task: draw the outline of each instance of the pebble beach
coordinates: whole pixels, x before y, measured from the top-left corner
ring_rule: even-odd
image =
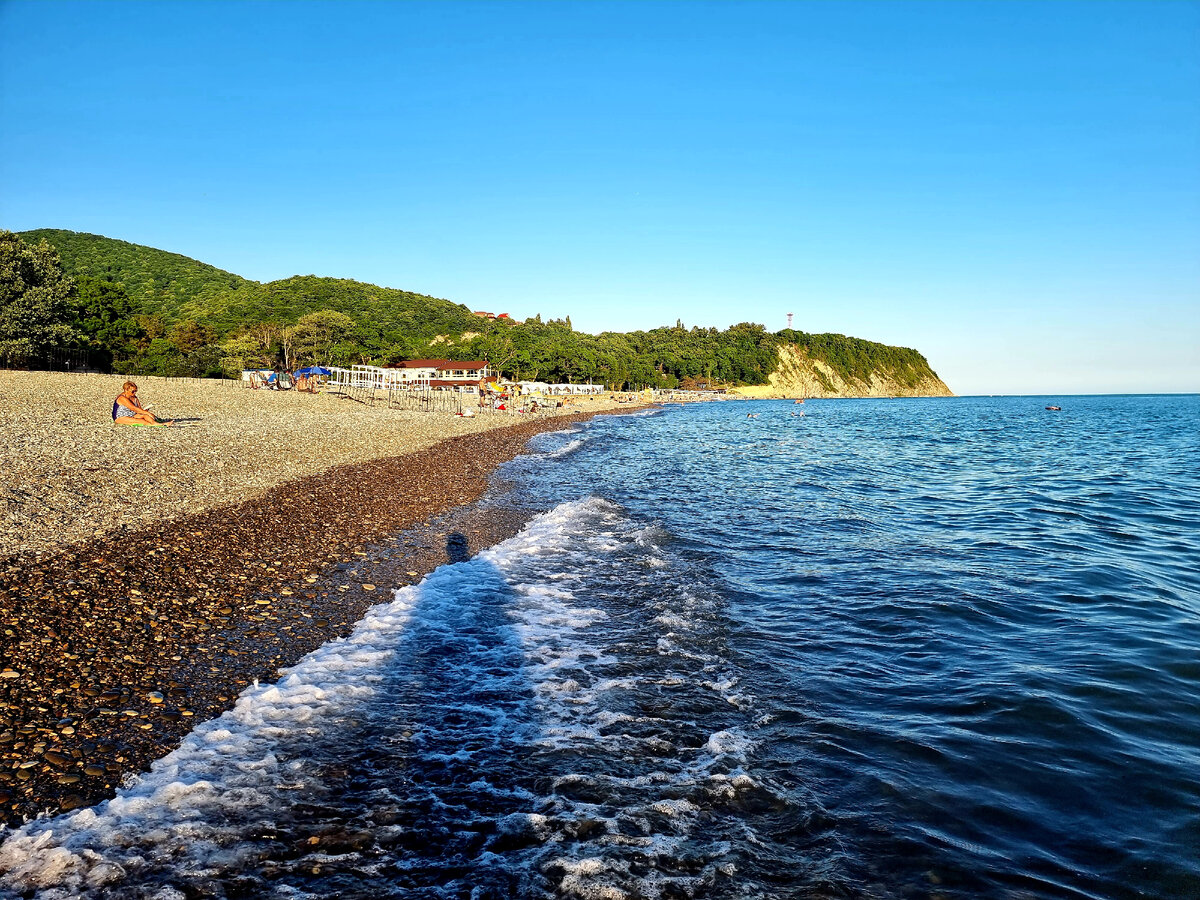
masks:
[[[333,395],[244,389],[241,382],[138,377],[141,400],[159,417],[178,418],[185,428],[113,427],[110,409],[126,377],[35,372],[0,372],[0,452],[5,476],[0,482],[4,527],[0,532],[0,558],[17,553],[39,552],[257,497],[274,486],[341,465],[423,451],[446,439],[511,426],[520,418],[495,412],[468,418],[446,414],[387,409],[383,402],[370,406]],[[538,416],[602,411],[616,406],[610,400],[573,398],[570,406]]]
[[[474,508],[496,466],[520,453],[531,435],[621,407],[606,398],[582,401],[537,417],[491,414],[464,418],[445,413],[392,410],[336,397],[250,390],[229,382],[138,378],[140,397],[157,414],[187,421],[191,428],[114,427],[109,412],[124,377],[3,371],[0,375],[0,492],[5,518],[0,548],[0,818],[8,824],[95,803],[173,747],[194,725],[227,709],[251,680],[270,679],[324,642],[344,634],[389,589],[418,579],[433,568],[509,536],[524,523],[515,513]]]

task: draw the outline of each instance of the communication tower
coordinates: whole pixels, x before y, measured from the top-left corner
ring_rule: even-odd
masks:
[[[787,313],[787,328],[790,330],[792,326],[793,313]]]

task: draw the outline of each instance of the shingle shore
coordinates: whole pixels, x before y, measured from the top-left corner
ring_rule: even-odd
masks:
[[[285,412],[312,424],[319,414],[296,401],[336,404],[330,397],[294,397],[237,390],[141,382],[146,400],[175,401],[175,393],[214,420],[252,403],[266,421],[226,443],[224,465],[172,481],[168,469],[214,446],[201,429],[106,428],[102,438],[80,433],[78,405],[21,407],[20,375],[0,374],[0,409],[40,410],[44,419],[58,416],[78,457],[60,456],[57,470],[74,491],[91,491],[68,507],[76,517],[57,537],[35,518],[9,514],[32,535],[24,550],[0,559],[0,816],[8,823],[97,802],[112,794],[125,774],[142,770],[174,746],[197,723],[230,707],[241,688],[255,678],[269,679],[323,642],[348,633],[367,607],[469,547],[472,552],[516,531],[520,516],[465,506],[483,494],[493,468],[523,451],[531,435],[591,416],[592,412],[508,423],[505,418],[448,423],[473,432],[446,437],[447,422],[422,414],[357,408],[313,425],[309,449],[285,466],[257,465],[253,447],[276,428],[289,440],[296,433]],[[174,497],[172,505],[111,523],[100,511],[125,502],[113,493],[156,454],[162,462],[154,489]],[[27,457],[5,472],[4,489],[62,501],[53,478],[36,476]],[[90,380],[82,376],[25,375],[49,391]],[[314,448],[340,431],[355,432],[326,456]],[[363,461],[327,468],[322,461],[357,454]],[[39,446],[31,455],[43,463],[56,461],[53,453]],[[182,485],[203,485],[203,496],[184,497]],[[63,538],[98,531],[102,534],[81,541]],[[429,451],[394,455],[399,447]],[[77,397],[94,389],[71,386]],[[6,444],[5,465],[15,457]]]
[[[423,450],[447,438],[507,426],[519,418],[498,413],[462,418],[445,413],[388,410],[382,402],[372,407],[334,396],[243,389],[237,382],[137,378],[141,399],[159,415],[199,420],[194,427],[171,429],[112,425],[111,407],[125,377],[0,371],[0,512],[4,517],[0,537],[0,558],[19,552],[45,550],[255,497],[271,487],[336,466]],[[594,411],[614,407],[608,400],[579,401],[561,412]]]

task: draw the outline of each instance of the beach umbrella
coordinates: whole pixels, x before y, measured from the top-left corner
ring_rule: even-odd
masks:
[[[297,370],[294,374],[307,376],[318,375],[327,376],[331,374],[331,370],[321,366],[310,366],[305,368]]]

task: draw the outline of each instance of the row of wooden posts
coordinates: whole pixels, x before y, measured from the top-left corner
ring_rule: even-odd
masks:
[[[490,401],[481,405],[477,394],[471,391],[437,390],[420,386],[389,385],[385,390],[371,385],[330,383],[322,391],[369,406],[382,405],[389,409],[434,412],[460,413],[478,415],[511,415],[549,412],[552,406],[540,404],[536,410],[530,405],[521,401],[503,400],[504,409],[496,409]]]

